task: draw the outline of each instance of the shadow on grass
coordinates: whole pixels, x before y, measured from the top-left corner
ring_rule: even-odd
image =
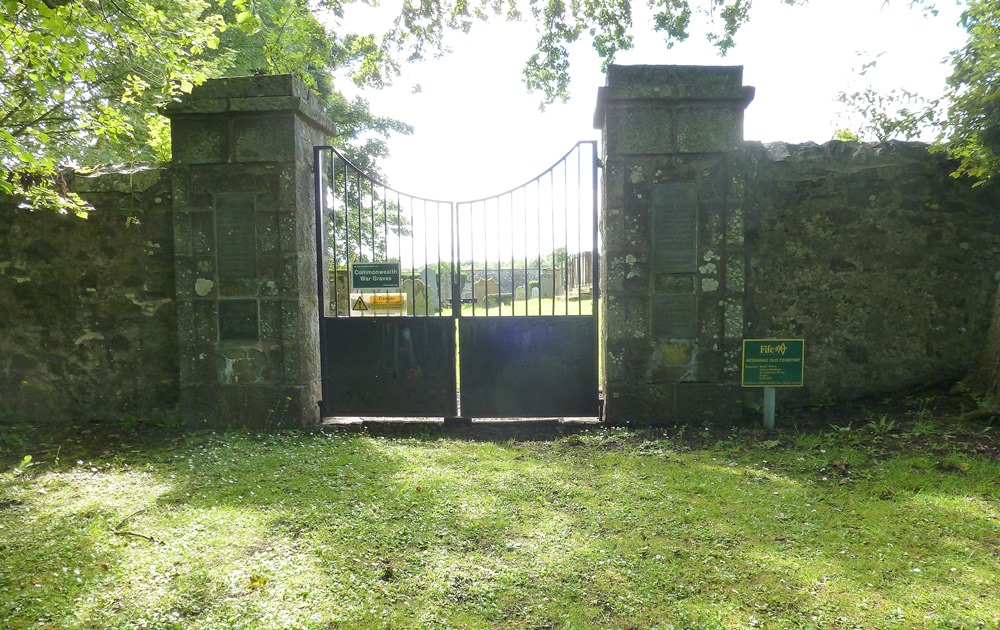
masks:
[[[152,448],[98,443],[105,457],[43,465],[0,484],[0,615],[10,627],[108,628],[551,627],[640,628],[666,623],[691,627],[931,627],[988,624],[1000,618],[994,595],[999,565],[998,463],[966,451],[910,453],[884,435],[843,438],[836,430],[763,436],[752,429],[676,427],[653,431],[590,430],[548,441],[470,440],[426,431],[375,434],[332,431],[174,435]]]

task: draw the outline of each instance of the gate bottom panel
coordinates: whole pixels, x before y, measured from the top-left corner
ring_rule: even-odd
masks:
[[[545,316],[541,317],[472,317],[459,319],[461,414],[467,417],[590,417],[598,415],[598,357],[594,316]]]
[[[324,318],[325,334],[323,389],[323,408],[325,416],[451,417],[457,415],[455,354],[456,350],[454,318],[446,317],[371,317],[367,318]]]

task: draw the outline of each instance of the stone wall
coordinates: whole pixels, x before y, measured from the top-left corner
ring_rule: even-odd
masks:
[[[738,351],[743,332],[744,271],[742,186],[744,178],[732,156],[742,148],[743,110],[752,99],[753,89],[742,86],[742,67],[612,66],[599,98],[594,125],[603,130],[604,180],[600,227],[603,251],[600,285],[604,363],[605,415],[614,424],[653,424],[680,419],[736,420],[742,412],[742,395],[738,380]]]
[[[783,391],[782,401],[811,405],[956,380],[971,365],[985,337],[1000,268],[1000,191],[951,178],[954,163],[916,143],[766,145],[742,142],[742,112],[753,97],[738,68],[612,67],[595,120],[604,131],[601,296],[605,392],[610,423],[735,420],[759,392],[740,388],[740,343],[743,338],[792,337],[806,339],[805,388]],[[320,376],[311,150],[330,129],[310,94],[289,76],[212,81],[169,112],[174,119],[175,165],[68,177],[67,185],[95,206],[88,219],[20,208],[0,199],[0,417],[43,423],[145,416],[154,411],[176,409],[192,423],[222,425],[308,424],[317,420]]]
[[[87,219],[48,211],[30,212],[9,199],[0,200],[0,335],[0,417],[40,423],[136,417],[177,404],[178,366],[177,362],[170,180],[163,169],[138,169],[91,176],[68,176],[68,186],[94,206]]]
[[[142,417],[157,409],[176,411],[193,426],[305,425],[318,421],[320,392],[316,245],[312,171],[313,147],[324,144],[332,128],[316,98],[293,76],[222,78],[206,82],[180,103],[170,104],[174,161],[170,168],[128,170],[68,178],[68,187],[94,206],[87,220],[51,211],[32,212],[0,199],[0,418],[39,423]]]
[[[601,221],[603,252],[602,278],[606,413],[611,423],[646,424],[737,419],[750,401],[760,404],[760,391],[741,388],[741,340],[747,338],[803,338],[805,342],[805,387],[782,391],[781,400],[798,404],[818,404],[859,397],[889,394],[960,378],[973,363],[986,335],[1000,268],[1000,191],[950,177],[956,164],[918,144],[892,143],[878,145],[832,142],[822,146],[748,143],[742,141],[742,116],[754,90],[742,85],[742,67],[612,66],[599,96],[594,125],[604,131],[604,199]]]
[[[292,75],[218,78],[196,87],[182,102],[170,104],[164,112],[171,120],[178,348],[180,356],[180,414],[190,423],[202,426],[262,426],[314,424],[320,420],[319,402],[322,398],[313,164],[315,146],[323,145],[334,130],[317,97]]]
[[[747,258],[746,337],[803,337],[806,342],[806,387],[782,392],[782,400],[815,403],[907,390],[925,384],[955,381],[969,368],[983,342],[992,309],[1000,263],[1000,196],[995,188],[973,187],[950,176],[955,166],[944,154],[931,154],[923,144],[895,142],[877,145],[831,142],[822,146],[748,143],[740,157],[746,172],[746,242]]]

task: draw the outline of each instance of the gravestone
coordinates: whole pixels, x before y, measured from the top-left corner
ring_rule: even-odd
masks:
[[[499,286],[495,278],[479,278],[474,284],[473,295],[478,304],[484,304],[491,298],[497,298],[499,295]]]
[[[401,282],[401,291],[406,294],[406,304],[407,314],[412,315],[428,315],[428,297],[424,283],[418,279],[407,278]]]
[[[539,286],[542,298],[551,298],[564,295],[565,293],[564,270],[558,269],[554,270],[549,268],[541,271]]]
[[[541,272],[538,287],[541,298],[552,298],[554,294],[553,289],[553,277],[551,269],[543,269]]]
[[[420,279],[423,283],[429,295],[429,305],[434,313],[440,312],[441,304],[437,271],[432,267],[427,267],[420,273]]]

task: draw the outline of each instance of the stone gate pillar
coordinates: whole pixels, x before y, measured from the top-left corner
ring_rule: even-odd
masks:
[[[315,96],[293,76],[260,76],[210,80],[164,111],[172,123],[174,231],[180,373],[180,410],[189,422],[221,426],[301,425],[318,421],[321,394],[312,152],[313,145],[323,145],[333,130]]]
[[[651,424],[676,421],[693,422],[732,419],[742,414],[739,356],[743,327],[744,254],[743,250],[742,173],[734,155],[743,145],[743,112],[753,97],[753,89],[742,85],[742,67],[642,66],[611,66],[598,100],[594,126],[603,131],[604,173],[601,227],[604,262],[601,269],[605,415],[611,424]]]

